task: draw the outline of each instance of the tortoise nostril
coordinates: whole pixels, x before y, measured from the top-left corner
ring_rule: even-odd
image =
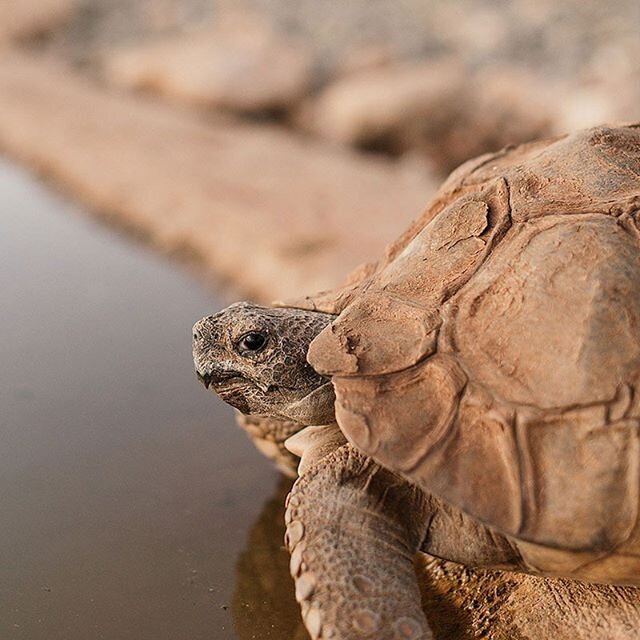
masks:
[[[196,340],[201,340],[203,335],[202,331],[201,330],[201,322],[203,321],[200,321],[193,325],[192,330],[193,339]]]

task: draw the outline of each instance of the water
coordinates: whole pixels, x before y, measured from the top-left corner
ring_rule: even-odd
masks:
[[[87,219],[24,172],[0,162],[0,638],[32,640],[169,640],[286,639],[302,637],[282,547],[281,503],[287,488],[234,423],[232,411],[195,381],[190,355],[191,323],[219,307],[211,294],[174,266]]]

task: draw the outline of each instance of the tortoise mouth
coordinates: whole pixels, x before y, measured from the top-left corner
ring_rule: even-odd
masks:
[[[251,408],[247,394],[251,395],[250,382],[239,376],[235,376],[222,379],[216,379],[211,384],[211,390],[225,402],[246,415],[251,414]]]
[[[225,386],[233,385],[236,383],[246,382],[246,379],[237,372],[233,371],[226,372],[206,373],[202,373],[198,370],[196,370],[196,375],[199,381],[208,389],[211,387],[215,390]]]
[[[208,373],[202,373],[196,369],[196,376],[205,387],[220,398],[225,402],[246,415],[251,415],[251,410],[250,405],[247,395],[255,394],[258,389],[251,389],[256,386],[248,379],[235,371]]]
[[[205,387],[207,390],[213,381],[210,375],[208,374],[201,374],[200,372],[196,370],[196,375],[198,379]]]

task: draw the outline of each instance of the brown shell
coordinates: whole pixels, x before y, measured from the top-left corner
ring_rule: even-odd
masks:
[[[493,527],[523,542],[521,550],[531,565],[543,571],[571,573],[591,579],[636,581],[640,575],[640,531],[638,525],[640,462],[638,445],[640,348],[640,127],[596,128],[558,139],[510,149],[466,163],[447,180],[432,205],[377,266],[365,268],[341,293],[306,300],[305,305],[341,314],[311,345],[308,359],[318,371],[334,376],[337,418],[347,438],[370,456]],[[561,551],[543,553],[549,546]]]

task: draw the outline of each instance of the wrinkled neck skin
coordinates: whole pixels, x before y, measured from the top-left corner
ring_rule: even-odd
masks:
[[[311,425],[321,425],[330,423],[335,421],[335,396],[332,382],[328,381],[327,382],[311,391],[311,392],[287,406],[283,415],[279,417],[297,422],[304,426]]]

